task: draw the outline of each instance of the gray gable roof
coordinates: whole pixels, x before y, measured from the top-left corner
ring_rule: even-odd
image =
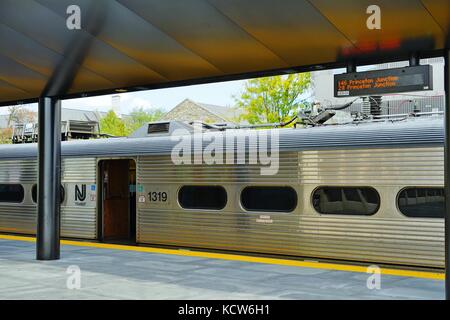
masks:
[[[64,121],[70,120],[83,121],[95,121],[99,122],[101,118],[105,115],[106,115],[106,112],[92,111],[82,110],[63,108],[62,111],[61,116],[61,120]]]
[[[165,114],[161,119],[167,119],[166,115],[171,115],[178,109],[190,104],[200,108],[204,110],[208,113],[218,118],[222,120],[221,121],[225,123],[232,122],[238,122],[237,119],[241,113],[240,111],[234,108],[216,105],[197,102],[187,98],[179,103]],[[182,119],[173,119],[176,120],[184,120]],[[196,119],[190,119],[193,120],[198,120]]]
[[[61,108],[61,120],[64,121],[72,120],[77,121],[95,121],[100,122],[101,118],[102,118],[108,113],[103,111],[97,111],[93,108],[95,110],[83,110],[67,108]],[[7,128],[9,115],[0,115],[0,128]],[[122,115],[122,117],[126,117],[129,115]],[[37,120],[37,114],[36,117]]]
[[[226,121],[236,122],[238,117],[240,116],[241,112],[239,109],[234,108],[215,105],[202,103],[194,102],[195,103],[215,115],[225,120]]]

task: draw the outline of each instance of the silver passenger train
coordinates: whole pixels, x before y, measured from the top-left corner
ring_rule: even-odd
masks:
[[[177,165],[173,160],[173,149],[179,142],[172,133],[172,123],[143,129],[147,137],[62,142],[62,184],[61,231],[63,237],[89,239],[101,241],[125,241],[147,244],[294,256],[301,257],[442,268],[444,264],[443,119],[418,119],[395,123],[330,126],[296,129],[279,129],[279,169],[274,175],[261,175],[260,165],[247,163],[200,164],[194,163]],[[35,234],[36,223],[37,145],[0,145],[0,233]],[[234,141],[249,141],[242,130],[232,130],[226,134]],[[202,140],[226,139],[224,131],[213,131],[202,136]],[[260,140],[246,149],[247,155],[260,144]],[[236,150],[224,147],[224,156]]]

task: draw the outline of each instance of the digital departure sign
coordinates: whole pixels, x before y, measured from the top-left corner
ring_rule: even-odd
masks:
[[[377,70],[362,72],[339,74],[334,76],[334,97],[345,97],[360,96],[377,95],[391,93],[415,91],[432,90],[432,67],[428,65],[415,66],[391,69]]]

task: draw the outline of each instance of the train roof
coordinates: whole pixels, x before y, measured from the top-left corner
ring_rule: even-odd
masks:
[[[271,129],[279,132],[279,152],[288,151],[351,148],[381,148],[385,147],[428,146],[432,145],[443,146],[444,142],[443,117],[431,118],[417,119],[393,122],[353,124],[346,125],[325,126],[306,128]],[[93,140],[79,140],[63,142],[61,152],[62,157],[83,156],[117,156],[154,155],[166,155],[170,154],[174,146],[179,143],[179,138],[188,136],[163,136],[140,138],[116,138]],[[33,158],[37,157],[37,144],[16,144],[14,145],[0,145],[0,159],[14,159]],[[236,137],[251,134],[259,134],[270,133],[270,130],[250,130],[237,129],[235,130],[227,130],[227,135]],[[224,136],[224,131],[205,132],[202,137],[203,141],[203,148],[209,144],[212,136]]]

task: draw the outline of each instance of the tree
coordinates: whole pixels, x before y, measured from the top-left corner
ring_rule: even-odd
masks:
[[[152,110],[141,108],[135,108],[126,118],[122,119],[117,116],[113,110],[110,110],[100,121],[100,128],[101,132],[105,134],[109,134],[115,136],[127,136],[131,133],[145,124],[149,122],[156,121],[160,119],[164,113],[161,109]]]
[[[12,106],[8,108],[9,113],[8,122],[8,127],[14,126],[12,125],[14,124],[21,124],[33,122],[36,122],[36,113],[29,109],[23,106]]]
[[[159,109],[144,109],[143,107],[139,107],[134,109],[130,114],[125,121],[126,129],[127,133],[129,134],[133,132],[144,125],[150,122],[157,121],[164,115],[163,111]]]
[[[265,123],[283,122],[287,121],[296,115],[299,110],[305,107],[305,103],[301,96],[311,88],[311,78],[310,73],[301,73],[299,74],[292,74],[280,76],[275,76],[248,80],[240,97],[236,99],[237,107],[243,110],[240,120],[245,120],[252,124]]]
[[[127,134],[124,121],[116,115],[114,111],[110,110],[100,121],[100,129],[103,134],[109,134],[115,136],[126,136]]]
[[[10,144],[11,142],[12,132],[12,128],[8,127],[9,128],[0,128],[0,144]]]
[[[13,130],[13,126],[16,124],[21,124],[32,123],[36,122],[37,114],[30,109],[22,105],[9,106],[8,111],[9,113],[7,119],[6,128],[0,128],[0,144],[4,144],[11,143],[11,139]]]

